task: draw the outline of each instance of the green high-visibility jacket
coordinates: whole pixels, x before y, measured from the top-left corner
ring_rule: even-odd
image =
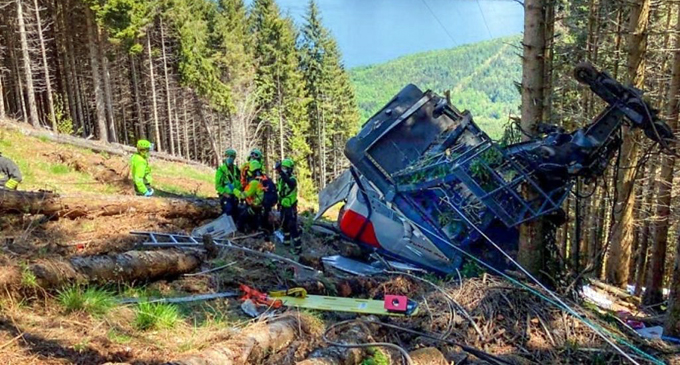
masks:
[[[264,190],[263,185],[259,178],[253,178],[244,189],[244,191],[237,194],[237,197],[245,200],[248,206],[255,207],[260,207],[262,204],[264,196]]]
[[[218,195],[230,195],[234,194],[234,190],[241,190],[240,173],[239,168],[234,164],[230,167],[225,163],[216,169],[215,178],[215,187]]]
[[[289,208],[297,203],[298,196],[297,181],[294,175],[289,176],[282,173],[277,181],[277,189],[279,200],[279,204],[284,208]]]
[[[139,152],[133,154],[130,161],[132,177],[135,189],[138,194],[144,194],[148,191],[147,186],[152,184],[151,172],[151,168],[148,162],[148,158],[143,156]]]

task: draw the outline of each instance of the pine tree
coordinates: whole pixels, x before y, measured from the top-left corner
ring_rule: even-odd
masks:
[[[254,45],[254,57],[257,63],[257,70],[255,74],[258,107],[261,111],[258,117],[262,132],[262,147],[265,153],[266,165],[271,165],[272,158],[284,158],[288,154],[295,160],[303,194],[310,192],[311,187],[306,159],[311,150],[306,143],[306,137],[309,128],[307,116],[307,100],[299,67],[298,54],[295,46],[296,32],[291,19],[281,17],[278,8],[273,0],[255,0],[250,16],[251,29]]]
[[[358,128],[358,114],[354,97],[347,74],[342,65],[341,56],[336,43],[328,31],[322,24],[321,17],[315,1],[310,0],[305,24],[303,27],[300,42],[301,69],[304,76],[306,92],[310,98],[308,109],[311,131],[308,140],[314,154],[312,160],[315,179],[319,188],[323,188],[328,180],[338,174],[344,158],[340,155],[345,142]]]

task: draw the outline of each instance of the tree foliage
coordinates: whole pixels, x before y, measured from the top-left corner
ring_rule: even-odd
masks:
[[[26,8],[27,40],[36,47],[20,46],[18,25],[11,19],[20,8],[11,6],[12,14],[1,17],[0,43],[9,47],[0,47],[0,68],[10,71],[2,81],[0,114],[30,120],[35,124],[48,124],[55,102],[38,105],[24,99],[46,100],[44,84],[57,85],[50,95],[59,103],[59,122],[49,126],[56,128],[66,119],[71,127],[57,130],[132,144],[139,138],[150,138],[161,150],[212,164],[228,146],[235,148],[243,158],[251,148],[259,147],[265,152],[269,173],[275,161],[287,157],[295,159],[302,193],[313,200],[315,185],[331,178],[346,163],[341,152],[345,141],[355,130],[357,112],[351,87],[332,36],[321,26],[318,11],[307,19],[316,23],[301,28],[323,30],[322,57],[317,57],[320,78],[309,78],[305,62],[307,49],[302,47],[306,35],[287,17],[282,15],[274,0],[256,0],[246,6],[244,0],[69,0],[55,2],[37,0],[43,5],[41,27],[34,26],[32,2],[19,0]],[[323,143],[328,153],[314,156],[315,133],[323,123],[328,133]],[[25,59],[49,60],[47,66],[28,63],[28,69],[15,66]],[[309,113],[323,102],[323,122]],[[30,33],[36,29],[49,30],[44,40]],[[310,168],[322,165],[328,166],[320,178],[321,171]],[[47,49],[45,57],[34,50]],[[27,56],[17,54],[17,50],[27,50]],[[58,80],[46,84],[45,76]],[[37,105],[39,112],[27,107]],[[30,71],[37,76],[27,78]]]
[[[429,89],[441,94],[444,90],[451,90],[451,102],[461,109],[467,109],[471,111],[477,123],[494,138],[501,138],[503,131],[503,125],[507,123],[509,114],[517,114],[520,101],[520,95],[515,85],[521,78],[521,65],[517,56],[520,37],[515,36],[466,45],[446,50],[433,51],[410,55],[382,64],[356,68],[350,71],[350,76],[355,88],[362,119],[366,120],[386,103],[407,83],[412,83],[424,90]]]

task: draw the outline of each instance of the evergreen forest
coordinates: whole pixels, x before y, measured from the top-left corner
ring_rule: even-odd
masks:
[[[261,148],[270,169],[276,160],[291,156],[296,162],[303,192],[310,197],[315,186],[322,186],[346,166],[341,152],[345,141],[355,131],[359,121],[354,95],[336,43],[324,26],[316,4],[310,0],[304,23],[296,26],[289,17],[283,15],[274,0],[256,0],[247,8],[242,0],[123,0],[99,1],[90,0],[32,1],[0,1],[0,119],[7,117],[26,120],[36,127],[43,126],[61,133],[132,145],[141,137],[151,140],[158,151],[213,165],[222,159],[223,150],[233,146],[243,158],[251,148]]]

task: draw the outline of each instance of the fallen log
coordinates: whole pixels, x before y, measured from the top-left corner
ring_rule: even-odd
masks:
[[[589,280],[591,284],[623,300],[636,305],[640,305],[640,298],[630,294],[624,290],[591,278]]]
[[[216,218],[220,213],[218,200],[179,198],[168,199],[162,198],[148,198],[133,196],[113,196],[91,195],[63,196],[47,192],[33,192],[0,190],[0,214],[15,213],[42,214],[53,217],[77,218],[87,216],[109,216],[127,213],[133,213],[143,215],[158,215],[168,218],[175,218],[184,217],[199,220]]]
[[[295,340],[299,324],[298,320],[293,317],[285,317],[268,323],[259,323],[248,327],[235,337],[222,344],[216,345],[198,354],[191,355],[183,359],[167,363],[167,365],[239,365],[254,363],[258,363],[269,354],[275,353],[287,347]]]
[[[177,276],[194,270],[199,267],[201,260],[198,254],[167,250],[161,251],[131,251],[111,256],[103,255],[84,257],[75,257],[68,260],[43,260],[30,265],[28,269],[35,276],[37,284],[44,288],[55,287],[70,282],[78,283],[99,282],[103,283],[125,281],[125,282],[153,280],[168,277]]]

